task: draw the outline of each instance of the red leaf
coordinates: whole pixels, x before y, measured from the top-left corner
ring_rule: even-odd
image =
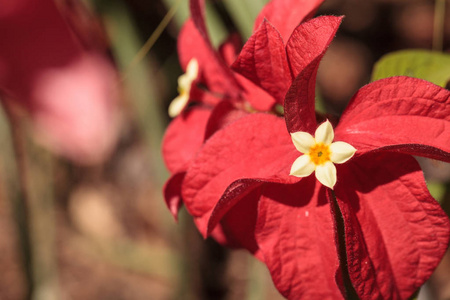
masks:
[[[217,132],[207,141],[195,159],[191,164],[183,184],[183,199],[188,210],[194,217],[203,219],[199,228],[205,236],[210,213],[229,185],[237,180],[245,178],[257,179],[262,178],[266,181],[287,182],[296,182],[300,179],[289,175],[290,167],[293,161],[298,157],[298,153],[292,143],[290,136],[286,131],[284,122],[281,118],[265,114],[254,114],[241,118],[224,129]]]
[[[323,54],[315,59],[297,76],[286,95],[284,105],[286,125],[290,133],[301,131],[308,132],[312,134],[316,131],[317,125],[315,110],[315,94],[316,76],[320,61],[323,56]]]
[[[295,27],[303,21],[313,16],[323,1],[324,0],[271,0],[262,10],[255,21],[254,30],[255,32],[265,18],[278,29],[284,41],[287,41]]]
[[[336,139],[352,144],[358,150],[356,155],[361,155],[369,151],[382,150],[397,151],[414,155],[423,156],[450,162],[450,91],[423,80],[407,77],[394,77],[377,81],[365,86],[356,93],[343,115],[335,133]]]
[[[338,266],[338,259],[333,239],[333,222],[330,212],[330,208],[324,193],[325,189],[320,184],[316,184],[316,178],[308,177],[295,184],[291,185],[277,184],[268,184],[260,200],[258,208],[258,219],[255,233],[257,242],[277,288],[283,295],[289,299],[343,299],[335,281],[335,276]]]
[[[210,43],[206,27],[205,18],[205,1],[203,0],[189,0],[189,7],[192,19],[201,36],[206,40],[209,45]]]
[[[317,126],[315,110],[315,98],[316,76],[319,64],[334,36],[342,20],[342,17],[323,16],[311,20],[298,26],[295,30],[290,39],[287,46],[287,51],[292,73],[296,76],[286,95],[284,106],[285,106],[285,115],[287,127],[290,132],[304,131],[313,134]]]
[[[254,34],[252,35],[244,46],[239,56],[232,66],[233,69],[267,91],[271,95],[275,98],[278,103],[282,103],[285,94],[291,82],[291,77],[289,68],[287,64],[287,60],[283,42],[281,37],[277,30],[266,19]]]
[[[255,189],[246,195],[244,199],[231,208],[225,215],[219,225],[221,226],[223,231],[226,235],[230,244],[235,247],[244,247],[260,260],[263,261],[263,257],[255,240],[255,229],[258,211],[257,209],[259,198],[261,193],[259,189]]]
[[[192,24],[189,24],[190,19],[186,22],[190,32],[185,35],[192,39],[190,44],[183,43],[183,49],[179,48],[179,52],[181,55],[181,51],[193,51],[195,54],[198,49],[201,52],[194,56],[199,60],[200,69],[203,74],[203,79],[206,83],[207,87],[213,92],[220,93],[234,97],[238,95],[240,88],[237,82],[234,78],[230,69],[214,49],[209,38],[205,21],[205,4],[204,0],[190,0],[189,4],[192,20]]]
[[[199,66],[199,81],[205,84],[208,89],[212,92],[237,97],[241,89],[233,75],[231,70],[225,63],[216,51],[214,50],[207,37],[202,36],[192,20],[190,19],[186,21],[186,22],[180,32],[178,39],[178,50],[180,63],[184,71],[188,63],[193,58],[197,59]]]
[[[242,41],[240,37],[237,33],[233,33],[235,34],[231,34],[219,48],[219,52],[221,56],[227,65],[231,66],[232,64],[236,59],[242,47]]]
[[[287,43],[286,49],[290,67],[294,78],[310,63],[319,56],[323,55],[326,50],[333,39],[340,24],[341,24],[343,17],[327,16],[320,16],[312,19],[296,27],[289,39]]]
[[[164,160],[167,167],[171,173],[182,171],[185,171],[188,165],[203,143],[207,123],[211,113],[210,109],[199,108],[196,108],[186,111],[172,121],[166,131],[162,144],[162,151]]]
[[[163,189],[164,196],[166,204],[169,210],[176,221],[178,220],[178,213],[181,207],[182,203],[181,192],[181,188],[183,180],[184,180],[185,172],[179,172],[181,173],[176,173],[169,178],[166,182]]]
[[[271,110],[276,103],[272,96],[249,80],[238,73],[233,73],[236,79],[243,89],[243,96],[242,98],[250,104],[252,108],[258,111],[267,111]],[[219,49],[219,52],[224,59],[228,65],[231,65],[237,58],[242,46],[240,38],[237,34],[232,34]]]
[[[236,78],[243,88],[244,89],[243,94],[243,98],[250,104],[252,109],[262,112],[266,112],[271,110],[276,103],[275,99],[265,91],[261,88],[243,76],[237,73],[235,73]]]
[[[390,153],[372,153],[343,165],[337,170],[343,180],[338,182],[335,188],[338,203],[344,219],[346,234],[346,240],[349,274],[356,291],[361,299],[407,299],[427,280],[446,251],[449,239],[449,221],[437,202],[429,195],[420,167],[412,156]]]
[[[264,182],[260,180],[256,179],[240,179],[235,181],[229,185],[224,193],[212,210],[208,224],[206,235],[209,235],[219,222],[226,213],[235,206],[238,202],[256,189],[260,187]]]
[[[236,108],[234,104],[227,98],[216,105],[213,110],[207,124],[205,134],[205,140],[209,139],[215,132],[225,127],[229,124],[244,116],[248,114],[244,111]]]

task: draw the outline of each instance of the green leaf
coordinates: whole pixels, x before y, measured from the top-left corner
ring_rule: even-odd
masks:
[[[226,9],[243,37],[245,41],[250,37],[253,31],[253,25],[256,18],[258,14],[264,6],[268,1],[266,0],[227,0],[222,2],[225,5]]]
[[[434,83],[440,86],[445,87],[450,78],[450,55],[445,53],[422,50],[403,50],[385,55],[376,63],[372,75],[372,81],[388,77],[404,75],[423,79]]]

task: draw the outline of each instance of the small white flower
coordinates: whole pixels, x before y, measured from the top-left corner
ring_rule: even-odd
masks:
[[[192,82],[197,79],[199,67],[197,60],[193,57],[189,62],[186,69],[186,73],[178,77],[178,87],[179,95],[173,100],[169,106],[168,112],[170,117],[175,117],[181,113],[188,103]]]
[[[327,120],[318,127],[315,132],[315,137],[306,132],[299,132],[291,133],[291,137],[295,147],[300,152],[305,154],[295,160],[291,168],[290,175],[301,177],[306,177],[310,175],[315,171],[315,175],[318,181],[329,188],[333,189],[337,179],[335,163],[341,164],[347,161],[353,156],[356,151],[354,147],[347,143],[338,141],[333,143],[334,133],[331,123]]]

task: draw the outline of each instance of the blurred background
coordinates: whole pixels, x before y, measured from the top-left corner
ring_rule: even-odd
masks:
[[[55,0],[63,16],[76,33],[82,33],[83,43],[105,52],[118,70],[118,92],[117,143],[99,162],[84,164],[52,154],[35,142],[31,123],[19,113],[19,120],[10,117],[8,105],[0,112],[0,168],[0,299],[146,299],[282,299],[274,287],[265,266],[242,250],[234,251],[223,249],[211,240],[204,241],[196,230],[189,215],[183,210],[177,223],[173,219],[165,205],[162,195],[162,187],[168,176],[160,153],[161,143],[165,128],[170,122],[167,112],[168,105],[177,95],[177,79],[182,73],[177,57],[177,36],[181,26],[188,16],[187,0]],[[324,109],[339,116],[355,91],[369,82],[374,63],[384,54],[397,50],[415,48],[430,49],[438,47],[447,52],[450,48],[450,7],[445,11],[442,46],[433,45],[433,28],[436,2],[431,0],[326,0],[317,14],[346,15],[343,23],[321,64],[318,76],[318,86]],[[217,46],[230,32],[239,32],[244,42],[251,34],[254,19],[267,0],[213,0],[208,2],[207,20],[213,42]],[[450,210],[450,166],[440,162],[421,160],[431,190],[449,214]],[[419,299],[450,299],[450,256],[447,255],[421,294]]]

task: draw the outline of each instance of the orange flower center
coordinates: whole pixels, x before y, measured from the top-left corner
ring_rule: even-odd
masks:
[[[320,165],[324,164],[329,161],[330,161],[330,152],[329,147],[330,146],[319,143],[311,147],[309,154],[311,161],[316,165]]]
[[[177,90],[178,90],[179,95],[183,95],[187,94],[186,88],[181,86],[178,86]]]

